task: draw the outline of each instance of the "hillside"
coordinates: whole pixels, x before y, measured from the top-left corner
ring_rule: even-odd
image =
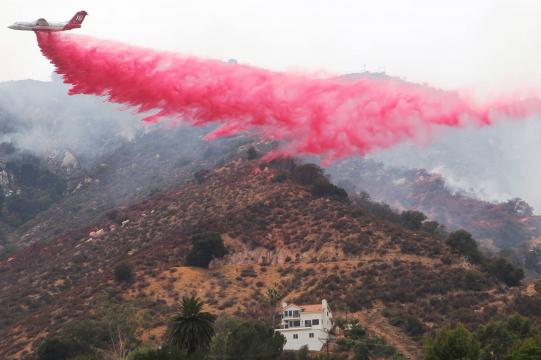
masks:
[[[472,233],[488,252],[497,253],[503,250],[511,250],[515,261],[532,270],[541,271],[541,253],[538,240],[541,236],[541,216],[534,215],[532,207],[522,200],[517,198],[500,203],[493,203],[481,200],[470,194],[463,192],[453,191],[442,176],[422,169],[404,169],[391,167],[372,160],[362,159],[349,159],[333,165],[329,170],[335,180],[352,193],[367,192],[372,199],[386,203],[398,209],[413,209],[418,210],[452,230],[463,228]]]
[[[67,86],[56,77],[51,81],[16,81],[0,83],[0,191],[0,260],[6,258],[17,247],[48,240],[71,230],[87,226],[114,208],[126,206],[145,198],[151,193],[166,191],[185,182],[196,171],[214,167],[218,162],[225,161],[224,156],[247,140],[236,138],[207,142],[201,138],[210,129],[179,126],[143,126],[139,118],[128,111],[118,111],[118,107],[104,102],[100,98],[67,95]]]
[[[426,233],[411,231],[355,207],[343,198],[316,195],[307,187],[294,180],[295,167],[289,160],[270,165],[256,160],[248,161],[243,150],[229,160],[172,191],[153,196],[135,205],[117,210],[89,225],[46,242],[38,242],[13,254],[14,260],[0,264],[0,351],[6,359],[25,358],[46,334],[54,334],[71,321],[95,316],[102,309],[116,303],[128,303],[146,312],[148,316],[143,326],[143,337],[151,342],[159,338],[176,301],[184,294],[195,292],[209,303],[212,311],[238,314],[245,318],[264,316],[271,310],[265,306],[264,293],[267,286],[277,287],[289,301],[314,302],[326,297],[335,311],[364,314],[370,308],[369,318],[377,317],[384,329],[396,329],[387,339],[391,344],[458,319],[469,325],[484,321],[502,310],[528,308],[535,297],[525,299],[518,289],[508,289],[490,276],[470,265],[444,245],[442,240]],[[210,231],[221,233],[230,254],[212,263],[209,270],[187,267],[184,263],[192,235]],[[113,269],[119,262],[127,262],[135,269],[135,280],[130,286],[114,282]],[[418,358],[420,344],[408,340],[409,345],[399,344],[413,358]],[[392,328],[388,323],[403,324]]]

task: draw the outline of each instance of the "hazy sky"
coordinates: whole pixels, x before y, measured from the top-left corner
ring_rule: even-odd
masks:
[[[90,15],[76,32],[156,48],[221,59],[235,58],[243,63],[280,70],[292,69],[314,71],[322,70],[337,73],[384,70],[391,75],[448,88],[476,86],[496,91],[526,84],[538,89],[541,82],[541,2],[534,0],[458,0],[448,1],[426,0],[377,0],[372,1],[350,0],[155,0],[144,2],[113,0],[1,0],[0,7],[0,80],[32,78],[47,79],[53,69],[39,53],[33,33],[9,30],[5,27],[16,21],[34,20],[42,16],[51,21],[66,21],[78,10],[87,10]]]

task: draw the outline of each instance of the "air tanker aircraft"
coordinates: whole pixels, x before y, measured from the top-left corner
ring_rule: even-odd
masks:
[[[16,22],[8,28],[15,30],[32,31],[62,31],[71,30],[76,28],[80,28],[84,18],[89,14],[85,11],[78,11],[74,16],[69,22],[55,23],[48,23],[45,19],[41,18],[35,21],[31,22]]]

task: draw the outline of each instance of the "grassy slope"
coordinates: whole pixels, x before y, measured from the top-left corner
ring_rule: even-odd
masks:
[[[336,311],[347,309],[354,312],[370,310],[380,319],[379,329],[396,329],[389,337],[390,342],[399,342],[405,335],[399,328],[389,327],[382,312],[398,317],[408,314],[417,318],[429,329],[453,319],[473,324],[492,316],[497,309],[505,307],[513,293],[450,252],[441,241],[423,233],[415,233],[362,212],[346,203],[315,197],[306,189],[289,180],[279,183],[271,181],[277,172],[254,161],[236,160],[214,170],[203,184],[191,183],[173,192],[152,198],[122,212],[121,218],[131,220],[123,227],[109,231],[110,220],[103,220],[95,227],[107,229],[103,236],[92,240],[88,235],[89,228],[73,232],[46,244],[37,244],[18,253],[12,267],[0,265],[0,351],[6,359],[20,358],[47,333],[53,334],[71,320],[91,317],[99,307],[110,302],[129,302],[147,310],[151,317],[144,331],[145,339],[158,339],[176,300],[186,293],[196,292],[217,312],[237,313],[245,317],[269,316],[269,309],[264,306],[264,291],[267,286],[276,286],[290,301],[317,302],[324,296]],[[201,231],[218,231],[226,239],[231,255],[206,270],[183,267],[183,258],[189,247],[191,235]],[[112,276],[114,265],[124,260],[133,265],[136,272],[135,282],[129,287],[116,284]],[[347,242],[361,243],[357,254],[344,253],[343,248]],[[414,358],[419,351],[409,340],[405,346]],[[472,286],[472,275],[476,281]]]

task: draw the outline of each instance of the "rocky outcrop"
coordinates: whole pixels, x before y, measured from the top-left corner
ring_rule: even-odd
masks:
[[[252,250],[247,250],[231,254],[219,259],[213,259],[208,268],[217,268],[226,265],[237,264],[244,265],[248,264],[267,265],[283,265],[294,257],[296,255],[286,248],[282,248],[274,250],[270,250],[263,248],[259,248]]]

